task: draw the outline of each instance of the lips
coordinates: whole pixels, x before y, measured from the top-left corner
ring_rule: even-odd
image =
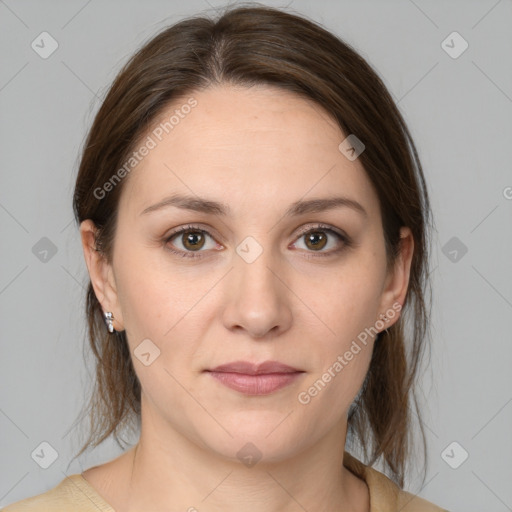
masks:
[[[221,365],[210,370],[206,370],[211,376],[224,385],[239,392],[249,395],[263,395],[271,393],[280,389],[292,383],[305,372],[280,362],[274,361],[268,361],[258,364],[245,361],[237,361]]]
[[[276,373],[291,373],[302,371],[298,369],[277,361],[267,361],[258,364],[245,361],[236,361],[220,365],[208,371],[219,372],[239,373],[249,375],[256,375]]]

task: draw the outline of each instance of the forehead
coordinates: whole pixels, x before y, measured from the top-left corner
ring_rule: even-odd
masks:
[[[172,193],[179,192],[218,199],[233,206],[231,210],[263,209],[280,205],[285,207],[303,197],[320,197],[336,193],[354,198],[362,203],[371,216],[377,213],[378,199],[359,160],[350,161],[340,151],[338,146],[346,136],[332,118],[318,104],[290,92],[269,86],[247,88],[224,85],[196,92],[175,101],[158,116],[136,146],[135,150],[150,139],[152,147],[129,174],[121,200],[120,209],[126,209],[135,217],[146,207]],[[190,97],[197,103],[191,109],[183,106],[191,104]]]

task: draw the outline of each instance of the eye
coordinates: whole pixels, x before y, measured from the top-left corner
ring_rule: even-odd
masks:
[[[179,229],[166,238],[165,240],[168,250],[180,256],[187,257],[200,257],[200,255],[192,254],[195,252],[204,252],[200,250],[206,247],[206,238],[209,238],[213,239],[207,231],[194,226],[186,226]],[[176,239],[178,250],[172,248],[171,240]],[[205,248],[210,249],[215,248],[216,244],[214,242],[212,246]]]
[[[304,240],[302,249],[303,248],[308,252],[319,253],[312,256],[328,256],[339,252],[345,248],[352,245],[349,237],[327,225],[320,224],[315,226],[303,229],[301,232],[298,240],[300,241]],[[327,247],[332,249],[330,250],[322,250]],[[298,242],[294,242],[293,246],[296,246]]]

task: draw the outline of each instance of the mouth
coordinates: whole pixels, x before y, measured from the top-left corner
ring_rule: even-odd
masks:
[[[235,362],[224,364],[205,371],[222,384],[232,389],[247,395],[266,395],[285,387],[293,382],[306,372],[277,361],[266,361],[260,364],[253,363],[246,361],[235,361]]]

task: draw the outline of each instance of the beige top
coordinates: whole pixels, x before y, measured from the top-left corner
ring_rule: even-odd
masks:
[[[81,474],[72,474],[64,479],[55,487],[44,493],[14,503],[0,510],[2,512],[115,512],[114,508],[106,502]],[[343,464],[352,472],[364,480],[369,488],[370,498],[370,512],[449,512],[410,493],[402,490],[390,479],[382,473],[364,464],[345,451]]]

